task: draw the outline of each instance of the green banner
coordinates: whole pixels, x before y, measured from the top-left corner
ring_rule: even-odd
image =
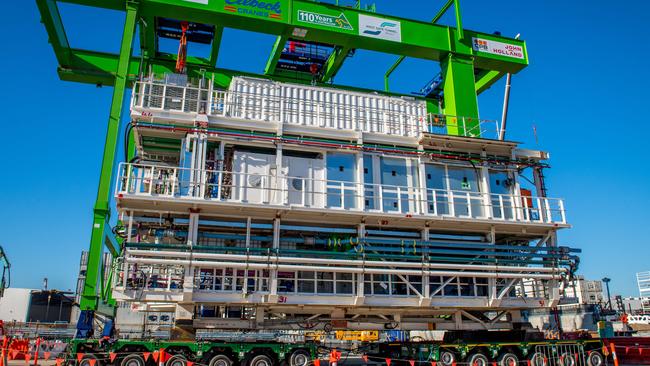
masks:
[[[337,16],[324,14],[303,10],[298,10],[297,15],[297,21],[299,22],[322,26],[327,27],[337,28],[345,30],[355,30],[342,12]]]

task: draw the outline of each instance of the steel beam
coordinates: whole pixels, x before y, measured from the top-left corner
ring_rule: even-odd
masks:
[[[488,70],[479,74],[475,82],[475,90],[477,95],[488,89],[502,77],[505,73],[497,71],[492,70]]]
[[[58,61],[60,65],[68,65],[70,61],[70,47],[58,8],[55,0],[37,0],[37,6],[41,15],[41,21],[44,25],[48,34],[50,44],[51,44]]]
[[[274,74],[278,62],[281,56],[284,46],[289,38],[285,35],[281,35],[276,38],[273,48],[266,65],[264,73],[268,75]]]
[[[81,310],[96,310],[98,306],[98,283],[101,272],[103,251],[106,240],[105,232],[110,214],[109,202],[114,164],[117,147],[121,115],[127,82],[132,46],[137,20],[137,4],[129,3],[126,8],[126,16],[122,38],[119,58],[115,72],[115,80],[102,162],[99,181],[99,186],[95,205],[87,268],[87,273],[80,303]]]
[[[345,60],[350,53],[351,49],[346,47],[337,47],[332,53],[329,57],[325,64],[325,71],[321,78],[321,82],[327,82],[335,76],[342,66]]]
[[[283,36],[291,35],[297,29],[303,30],[305,35],[302,39],[306,41],[317,41],[353,49],[365,49],[404,56],[440,61],[444,61],[449,53],[475,57],[475,65],[479,68],[515,73],[528,64],[525,42],[504,37],[479,33],[420,21],[401,19],[375,13],[375,17],[389,21],[399,22],[401,27],[401,42],[396,42],[368,37],[359,32],[359,16],[365,13],[361,10],[301,0],[280,0],[282,14],[277,18],[265,16],[249,15],[245,12],[234,12],[226,10],[225,3],[218,1],[204,5],[194,2],[180,2],[176,0],[140,0],[139,13],[148,26],[146,39],[150,39],[155,17],[167,17],[195,22]],[[64,53],[69,46],[63,41],[65,37],[56,6],[55,0],[37,0],[45,24],[61,66],[67,66]],[[524,59],[507,57],[473,50],[470,39],[475,36],[523,47]],[[341,27],[328,27],[304,21],[298,16],[299,12],[315,13],[336,16],[343,15],[349,20],[352,30]],[[123,10],[127,0],[115,0],[99,2],[90,0],[58,0],[71,3],[91,6],[99,8]],[[149,54],[154,46],[149,41],[146,46]],[[148,55],[151,59],[157,55]],[[457,11],[456,18],[461,15]]]
[[[456,125],[448,123],[448,135],[480,137],[480,123],[478,117],[478,104],[476,94],[472,92],[468,93],[468,90],[472,91],[475,87],[474,72],[474,64],[472,59],[449,54],[448,58],[442,63],[444,99],[444,106],[445,114],[458,117]]]
[[[210,62],[209,62],[212,67],[216,67],[217,62],[220,49],[221,42],[224,28],[219,26],[215,26],[214,38],[211,45]]]

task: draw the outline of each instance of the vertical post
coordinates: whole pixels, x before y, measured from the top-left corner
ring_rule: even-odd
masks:
[[[489,169],[485,166],[481,166],[479,173],[479,182],[480,190],[482,193],[482,200],[481,198],[482,206],[482,216],[486,218],[493,218],[492,198],[489,179]],[[483,152],[480,154],[485,157],[487,153]]]
[[[619,362],[617,358],[616,352],[615,345],[614,343],[610,343],[610,347],[613,360],[614,366],[619,366]]]
[[[469,136],[480,137],[479,121],[477,96],[475,92],[467,92],[475,90],[474,67],[472,59],[450,54],[441,64],[444,82],[443,87],[444,94],[445,114],[455,116],[466,121],[462,127],[458,124],[455,126],[448,125],[448,134],[460,136]]]
[[[354,192],[356,200],[356,204],[355,205],[357,210],[364,211],[365,209],[365,200],[364,177],[364,165],[363,152],[356,153],[356,170],[355,185]],[[359,144],[363,140],[359,139]]]
[[[6,366],[7,364],[7,359],[8,341],[9,339],[7,335],[3,335],[3,339],[1,351],[0,356],[0,366]]]
[[[36,340],[36,343],[34,355],[34,360],[33,364],[34,366],[38,366],[38,358],[40,347],[41,339],[39,336]]]
[[[100,175],[98,191],[93,213],[93,221],[88,258],[87,273],[80,303],[81,313],[80,317],[82,321],[78,324],[79,336],[88,337],[88,331],[92,331],[92,321],[94,313],[98,306],[98,297],[97,293],[99,276],[99,271],[102,265],[102,255],[105,237],[105,227],[108,223],[110,212],[109,204],[110,198],[110,190],[117,147],[121,115],[125,92],[128,82],[128,73],[137,18],[137,3],[127,2],[126,7],[126,15],[115,79]]]
[[[275,218],[273,222],[273,251],[276,255],[275,261],[277,266],[277,254],[279,253],[280,237],[280,222],[281,224],[280,218]],[[276,269],[271,269],[269,275],[270,273],[270,295],[273,296],[277,295],[278,284],[277,271]]]
[[[356,298],[355,303],[358,305],[362,304],[365,296],[365,274],[364,272],[353,275],[353,281],[356,280]],[[366,230],[365,223],[362,222],[358,225],[357,230],[358,237],[360,245],[364,245],[364,239],[366,236]],[[365,251],[361,254],[365,257]]]
[[[419,201],[416,207],[416,212],[422,214],[426,214],[430,213],[428,207],[429,203],[428,198],[428,189],[426,181],[426,165],[424,162],[422,157],[418,157],[416,162],[417,166],[417,179],[415,184],[417,192],[419,192],[417,196]],[[418,151],[423,151],[423,146],[422,145],[418,146]]]
[[[426,266],[427,270],[423,269],[422,282],[422,296],[427,299],[431,298],[430,289],[430,278],[428,269],[429,269],[427,258],[427,256],[425,253],[425,248],[428,248],[428,244],[423,244],[422,257],[422,261],[423,267]],[[430,239],[430,230],[429,226],[425,226],[421,231],[421,240],[427,243]]]

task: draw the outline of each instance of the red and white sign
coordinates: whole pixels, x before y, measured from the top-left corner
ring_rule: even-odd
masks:
[[[514,45],[506,43],[485,39],[477,38],[473,37],[472,39],[473,49],[476,51],[520,59],[524,59],[524,54],[523,47],[518,45]]]

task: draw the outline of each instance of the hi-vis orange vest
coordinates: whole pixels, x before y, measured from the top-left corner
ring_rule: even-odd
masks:
[[[341,352],[337,351],[336,349],[332,349],[331,353],[330,351],[329,361],[330,363],[337,362],[340,360],[341,356]]]

